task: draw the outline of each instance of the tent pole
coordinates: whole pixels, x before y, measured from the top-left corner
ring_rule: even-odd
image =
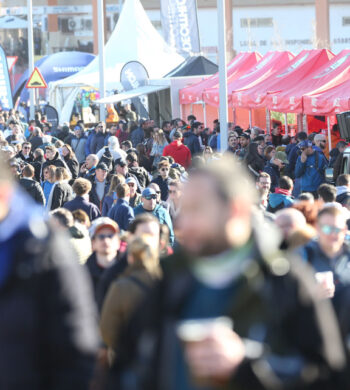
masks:
[[[206,108],[206,104],[204,101],[202,104],[203,109],[204,121],[204,125],[206,129],[207,126],[207,119]]]
[[[285,135],[288,135],[289,131],[288,130],[288,120],[287,113],[284,113],[285,130]]]
[[[27,0],[27,12],[28,18],[27,16],[28,26],[28,40],[29,70],[30,75],[33,73],[34,69],[34,49],[33,32],[33,28],[32,5],[32,0]],[[35,91],[32,87],[29,92],[30,96],[30,119],[34,119],[35,115]]]
[[[227,150],[228,146],[228,109],[227,86],[227,64],[226,41],[226,11],[232,13],[232,9],[227,10],[225,9],[227,5],[225,0],[217,0],[218,24],[218,35],[219,79],[219,98],[220,104],[219,109],[220,113],[219,117],[220,127],[220,131],[221,151],[223,152]]]
[[[308,128],[307,119],[307,115],[305,114],[303,114],[303,129],[308,135]]]
[[[236,113],[236,109],[237,108],[233,107],[233,122],[234,126],[237,126],[236,120],[237,122]]]
[[[105,46],[104,15],[104,0],[98,0],[98,37],[99,59],[99,85],[100,99],[103,99],[105,96],[105,88],[106,90],[105,81],[105,49],[104,44]],[[106,118],[105,104],[101,103],[100,106],[100,121],[104,122]]]
[[[303,126],[302,119],[302,114],[298,114],[297,121],[297,132],[299,132],[303,131],[302,124]]]
[[[192,116],[193,113],[193,104],[191,103],[190,108],[190,112]]]
[[[328,135],[329,151],[330,152],[332,148],[331,133],[331,127],[330,120],[330,116],[327,116],[327,123]]]
[[[270,110],[268,109],[266,109],[266,130],[267,134],[270,134],[271,130],[271,119]]]
[[[252,128],[252,111],[253,110],[249,109],[249,127]]]
[[[180,119],[183,119],[183,111],[182,104],[180,104]]]

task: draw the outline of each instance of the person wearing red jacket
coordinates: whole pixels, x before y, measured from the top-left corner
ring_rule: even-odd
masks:
[[[188,147],[183,144],[182,141],[182,136],[181,132],[177,130],[175,132],[173,136],[174,141],[172,142],[164,148],[163,152],[163,156],[170,156],[174,158],[175,162],[181,165],[186,169],[190,166],[191,162],[191,153]]]

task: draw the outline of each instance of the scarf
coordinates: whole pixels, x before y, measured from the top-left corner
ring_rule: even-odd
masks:
[[[279,188],[275,188],[275,192],[276,194],[280,194],[288,196],[291,196],[291,191],[286,189]]]

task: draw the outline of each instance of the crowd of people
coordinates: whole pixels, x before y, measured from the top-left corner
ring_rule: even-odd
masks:
[[[88,130],[80,119],[73,128],[66,124],[55,129],[39,111],[34,119],[26,123],[21,113],[12,110],[0,113],[0,307],[2,314],[0,321],[0,388],[11,390],[70,389],[170,390],[221,389],[348,389],[350,385],[349,371],[350,299],[350,174],[341,171],[346,142],[340,140],[328,154],[326,137],[322,132],[309,134],[302,131],[293,136],[282,134],[277,123],[269,132],[256,127],[247,130],[229,123],[227,151],[220,151],[220,124],[216,119],[211,130],[191,115],[185,121],[178,118],[158,126],[153,120],[121,120],[108,126],[103,121]],[[333,179],[326,183],[326,171],[333,167]]]

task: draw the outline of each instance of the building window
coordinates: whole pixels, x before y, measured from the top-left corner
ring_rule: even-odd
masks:
[[[240,21],[241,28],[258,28],[269,27],[273,27],[273,18],[241,18]]]
[[[343,17],[342,20],[342,25],[345,26],[350,26],[350,16],[346,17]]]

